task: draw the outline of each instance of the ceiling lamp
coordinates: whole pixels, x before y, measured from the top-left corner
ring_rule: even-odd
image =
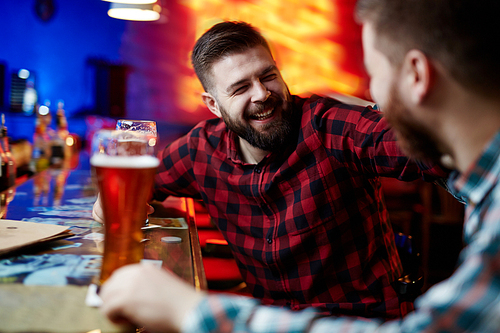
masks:
[[[161,6],[155,1],[152,3],[132,3],[134,0],[128,0],[128,3],[123,3],[127,0],[120,0],[120,3],[116,2],[111,2],[110,8],[108,11],[108,16],[119,19],[137,21],[155,21],[160,19]],[[137,0],[134,1],[136,2],[141,1],[142,0]],[[149,1],[147,0],[143,0],[142,1]]]

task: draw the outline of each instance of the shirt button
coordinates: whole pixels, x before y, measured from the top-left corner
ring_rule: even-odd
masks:
[[[255,170],[254,171],[259,174],[260,174],[262,170],[260,169],[262,168],[255,168]]]
[[[271,238],[267,238],[268,245],[269,244],[273,243],[272,242],[272,239]]]

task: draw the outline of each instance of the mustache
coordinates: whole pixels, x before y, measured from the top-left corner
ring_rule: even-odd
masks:
[[[274,108],[279,105],[280,105],[281,101],[281,98],[277,97],[271,94],[267,100],[263,102],[253,106],[247,110],[247,115],[250,115],[258,113],[266,109]]]

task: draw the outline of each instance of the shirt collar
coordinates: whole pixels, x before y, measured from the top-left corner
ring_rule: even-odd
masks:
[[[234,132],[228,129],[227,128],[228,136],[227,155],[230,160],[234,163],[239,164],[244,164],[244,163],[241,158],[239,152],[239,139],[238,135]]]
[[[476,162],[463,174],[458,174],[454,180],[452,180],[453,187],[456,189],[458,196],[466,198],[469,202],[469,204],[477,205],[481,199],[485,197],[490,190],[497,184],[500,173],[500,130],[492,139]]]

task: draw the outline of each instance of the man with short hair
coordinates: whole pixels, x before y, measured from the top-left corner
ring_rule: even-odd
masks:
[[[336,100],[317,96],[305,98],[290,95],[265,40],[250,25],[240,22],[223,22],[212,27],[196,43],[192,57],[195,70],[206,91],[202,96],[204,103],[219,118],[200,123],[187,135],[169,145],[160,155],[162,161],[156,178],[155,199],[163,200],[169,195],[183,195],[202,199],[210,215],[230,245],[243,277],[255,297],[261,298],[263,303],[286,306],[296,310],[312,305],[324,312],[372,317],[395,318],[410,311],[391,285],[401,275],[401,268],[386,210],[382,203],[379,177],[387,176],[409,181],[422,176],[422,172],[399,151],[394,137],[381,114],[373,109],[343,104]],[[134,295],[131,278],[117,279],[112,277],[109,284],[104,286],[105,312],[112,318],[132,316],[133,322],[143,323],[138,311],[127,308],[122,297]],[[131,266],[116,274],[153,274],[161,281],[165,272],[155,273]],[[171,313],[178,314],[193,298],[180,297],[184,302]],[[129,292],[121,294],[118,282],[130,287]],[[154,286],[158,293],[152,302],[159,302],[162,287]],[[180,287],[175,291],[190,294],[189,289]],[[169,297],[180,302],[178,293]]]

